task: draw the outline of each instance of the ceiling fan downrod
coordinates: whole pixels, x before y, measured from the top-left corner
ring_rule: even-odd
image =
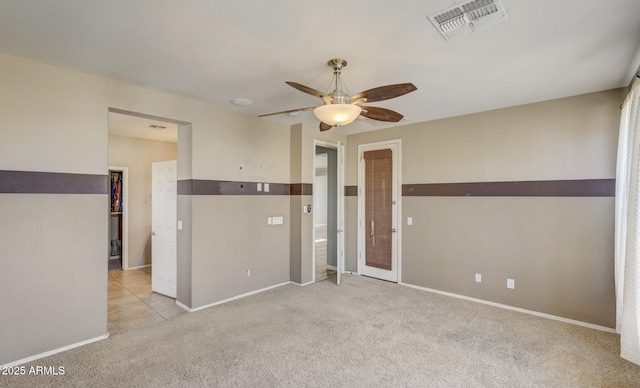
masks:
[[[348,100],[349,96],[348,91],[341,77],[341,70],[347,66],[347,60],[340,58],[333,58],[327,62],[327,65],[333,68],[334,72],[333,87],[334,90],[327,94],[332,97],[332,104],[346,104],[350,103]]]

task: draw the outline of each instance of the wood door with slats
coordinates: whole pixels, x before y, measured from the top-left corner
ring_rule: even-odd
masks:
[[[358,145],[359,162],[358,185],[358,274],[398,283],[401,275],[399,262],[400,232],[399,228],[401,173],[400,175],[401,141],[397,139],[376,143]]]
[[[363,156],[365,165],[364,170],[365,177],[364,194],[365,254],[365,266],[387,270],[392,270],[392,245],[393,181],[393,162],[391,149],[381,149],[377,150],[364,152]]]

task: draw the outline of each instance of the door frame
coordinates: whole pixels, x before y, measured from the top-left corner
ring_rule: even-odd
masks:
[[[337,223],[338,235],[336,239],[338,252],[337,253],[336,273],[337,284],[340,285],[341,274],[344,273],[345,262],[344,257],[344,172],[344,143],[340,142],[334,143],[314,139],[313,144],[313,179],[315,184],[315,175],[316,167],[315,154],[317,146],[334,149],[337,151],[337,164],[336,168],[337,176]],[[316,220],[315,211],[312,211],[312,252],[311,259],[312,283],[316,282],[315,269],[315,243],[316,235],[315,226]]]
[[[109,172],[114,171],[118,172],[122,172],[122,179],[123,189],[122,196],[123,203],[122,226],[123,230],[122,255],[122,270],[129,270],[128,255],[129,248],[128,223],[128,218],[129,214],[128,207],[129,202],[128,197],[128,167],[118,166],[109,166],[108,168]],[[110,193],[109,198],[110,200]]]
[[[388,148],[395,145],[396,150],[393,154],[392,158],[393,164],[393,174],[395,182],[396,198],[396,212],[395,219],[392,219],[392,228],[395,224],[396,232],[396,242],[395,246],[396,258],[396,283],[401,283],[402,275],[402,214],[402,138],[358,145],[358,210],[357,265],[357,274],[361,276],[364,265],[365,229],[364,223],[365,209],[365,199],[363,193],[365,181],[364,160],[364,152]]]

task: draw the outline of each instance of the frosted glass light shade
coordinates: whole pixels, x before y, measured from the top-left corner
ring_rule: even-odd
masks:
[[[339,126],[348,124],[355,120],[361,112],[362,110],[359,106],[352,104],[327,104],[316,107],[313,111],[314,115],[321,121],[332,126]]]

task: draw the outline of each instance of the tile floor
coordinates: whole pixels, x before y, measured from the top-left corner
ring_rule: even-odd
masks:
[[[146,268],[124,271],[118,270],[108,271],[108,331],[111,335],[115,335],[172,318],[187,312],[176,305],[174,299],[155,293],[151,292],[151,267]]]
[[[327,268],[327,246],[328,242],[327,237],[327,225],[316,225],[315,244],[315,281],[320,281],[331,278],[336,276],[336,271]]]
[[[334,277],[337,271],[327,268],[327,240],[325,239],[323,240],[316,240],[315,245],[315,253],[316,257],[315,262],[315,281],[319,281]]]

